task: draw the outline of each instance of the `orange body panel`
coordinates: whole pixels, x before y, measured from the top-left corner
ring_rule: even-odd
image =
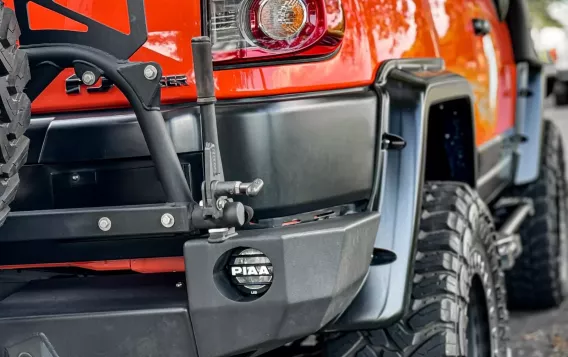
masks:
[[[387,59],[405,57],[434,57],[438,55],[429,24],[429,14],[427,2],[419,1],[373,0],[369,1],[343,0],[347,26],[342,47],[334,57],[322,62],[217,71],[215,77],[217,95],[220,99],[250,97],[354,87],[371,84],[381,62]],[[200,35],[200,0],[145,0],[149,37],[147,42],[131,59],[135,61],[157,61],[162,65],[165,75],[185,74],[188,78],[189,87],[167,88],[162,90],[163,103],[170,103],[194,101],[196,94],[192,80],[193,76],[190,38]],[[65,70],[34,103],[34,113],[45,112],[93,109],[114,106],[127,106],[127,101],[115,87],[108,93],[82,94],[72,98],[65,94],[64,80],[72,74],[72,70]],[[58,0],[57,2],[74,9],[83,8],[81,12],[95,19],[105,16],[118,16],[122,14],[124,0],[105,1],[83,0]],[[47,23],[48,19],[36,16],[29,21],[43,28],[53,26]]]
[[[497,135],[514,126],[516,70],[508,28],[505,23],[499,22],[493,4],[491,0],[429,0],[439,45],[440,57],[444,58],[447,70],[461,75],[468,79],[473,88],[475,98],[476,140],[477,145],[481,145]],[[484,19],[489,20],[492,28],[490,34],[484,37],[475,35],[473,28],[472,19]]]
[[[140,273],[180,272],[185,270],[184,257],[173,257],[171,258],[151,258],[141,259],[119,260],[86,262],[64,263],[36,264],[0,266],[0,269],[23,269],[46,268],[56,268],[71,267],[97,271],[134,271]]]
[[[318,62],[225,70],[215,72],[216,93],[220,99],[263,96],[354,87],[371,84],[382,61],[395,58],[444,57],[448,69],[467,78],[473,86],[476,97],[475,110],[478,145],[513,126],[514,110],[515,66],[507,26],[498,20],[491,0],[370,0],[363,2],[355,0],[343,0],[346,23],[345,38],[339,51],[330,59]],[[158,61],[163,67],[165,75],[187,75],[189,86],[162,89],[163,103],[179,103],[196,100],[190,43],[191,38],[200,34],[201,25],[199,0],[145,0],[149,40],[130,58],[135,61]],[[66,94],[64,80],[72,74],[72,70],[65,70],[34,103],[34,113],[91,109],[128,106],[127,101],[115,87],[106,93],[88,93],[72,96]],[[61,4],[125,33],[129,32],[125,1],[56,0]],[[473,33],[472,18],[489,19],[493,29],[487,41]],[[35,9],[30,13],[30,22],[34,28],[54,28],[54,19]],[[77,23],[59,20],[55,22],[61,29],[78,30]]]
[[[253,97],[318,91],[371,85],[383,60],[398,58],[443,57],[448,70],[464,76],[472,85],[475,96],[475,110],[476,144],[480,145],[514,126],[516,71],[508,28],[498,20],[492,0],[342,0],[346,26],[344,40],[339,50],[329,59],[313,62],[215,71],[216,94],[221,99]],[[190,40],[201,33],[201,19],[200,0],[145,0],[145,4],[149,36],[147,42],[131,57],[132,61],[155,61],[162,64],[164,75],[187,75],[189,86],[162,88],[162,103],[175,103],[192,102],[196,97]],[[84,90],[76,96],[65,94],[65,79],[73,74],[72,70],[66,70],[33,102],[34,113],[124,107],[129,103],[115,87],[106,93],[88,93]],[[56,2],[123,32],[129,32],[126,15],[126,0],[101,1],[89,0],[55,0]],[[29,16],[33,28],[53,28],[55,20],[36,9]],[[491,33],[485,37],[475,35],[472,22],[475,18],[489,20],[492,27]],[[147,261],[145,271],[171,271],[170,261]],[[57,25],[62,29],[79,30],[76,23],[58,20]],[[105,269],[110,263],[89,263],[73,263],[94,269]],[[132,262],[115,262],[115,266],[134,268]],[[6,0],[9,7],[15,0]]]

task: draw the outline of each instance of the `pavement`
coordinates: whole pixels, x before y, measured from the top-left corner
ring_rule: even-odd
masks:
[[[568,357],[568,300],[560,308],[543,311],[527,312],[511,312],[511,318],[510,322],[511,332],[511,338],[510,345],[513,351],[513,357]],[[564,140],[564,148],[567,152],[568,150],[568,107],[558,108],[548,107],[545,112],[545,116],[555,122],[559,127],[562,132]],[[568,158],[568,152],[564,154]]]

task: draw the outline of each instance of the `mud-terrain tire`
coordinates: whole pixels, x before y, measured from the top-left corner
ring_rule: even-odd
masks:
[[[563,146],[560,131],[552,122],[545,120],[543,124],[543,139],[541,149],[540,174],[537,180],[529,184],[514,188],[512,195],[519,197],[527,197],[533,200],[535,207],[535,214],[524,222],[520,229],[523,251],[516,261],[512,270],[506,273],[506,280],[508,292],[509,304],[510,309],[537,309],[558,306],[566,296],[568,267],[567,237],[566,221],[568,213],[566,206],[566,181]]]
[[[424,188],[421,218],[410,303],[402,319],[389,328],[377,330],[351,332],[345,334],[331,335],[324,346],[326,357],[425,356],[465,356],[472,357],[507,356],[508,316],[503,273],[499,266],[499,261],[494,244],[496,236],[493,224],[487,208],[476,192],[463,183],[429,182]]]
[[[17,42],[20,35],[20,31],[14,11],[6,7],[0,2],[0,225],[4,222],[10,209],[9,204],[13,201],[20,182],[18,172],[26,161],[29,147],[29,139],[23,135],[30,123],[31,109],[31,102],[23,90],[30,79],[30,70],[27,56],[25,52],[19,49]]]

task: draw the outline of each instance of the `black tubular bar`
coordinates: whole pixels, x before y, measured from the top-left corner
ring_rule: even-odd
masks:
[[[195,203],[170,137],[161,113],[159,107],[150,107],[144,104],[138,95],[135,88],[119,73],[119,69],[132,63],[120,60],[104,52],[84,46],[74,45],[60,45],[56,44],[48,46],[28,47],[25,50],[32,64],[51,63],[62,68],[71,68],[78,62],[83,62],[94,66],[102,70],[104,76],[112,81],[126,97],[130,103],[135,113],[157,171],[158,176],[167,198],[168,202],[182,202]],[[154,64],[158,71],[158,81],[161,74],[159,66]]]
[[[211,42],[209,37],[197,37],[192,39],[192,48],[194,68],[197,91],[197,101],[200,105],[200,110],[203,128],[203,142],[213,144],[216,158],[213,163],[216,167],[212,168],[216,174],[216,180],[223,181],[224,177],[223,166],[221,161],[215,107],[216,98],[215,97],[215,89],[213,79],[213,69],[211,49]],[[211,189],[207,186],[207,190]]]

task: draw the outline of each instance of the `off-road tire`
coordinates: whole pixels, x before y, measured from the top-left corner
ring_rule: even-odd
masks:
[[[506,280],[508,291],[509,307],[513,309],[536,309],[554,307],[561,303],[566,294],[567,283],[566,278],[568,257],[566,251],[567,238],[566,221],[567,217],[566,202],[566,181],[563,146],[560,131],[552,122],[545,120],[543,124],[543,139],[541,149],[541,157],[539,178],[534,182],[514,189],[512,195],[519,197],[527,197],[533,200],[535,207],[535,214],[524,222],[520,229],[523,251],[516,261],[513,269],[506,274]]]
[[[10,209],[9,205],[14,199],[20,182],[18,172],[27,159],[29,144],[29,139],[23,135],[30,123],[31,107],[31,102],[23,91],[30,78],[30,70],[27,56],[25,52],[19,49],[17,42],[20,35],[20,31],[14,11],[6,7],[0,0],[0,225],[4,222]]]
[[[495,230],[487,208],[476,192],[463,183],[429,182],[424,188],[420,229],[418,237],[410,304],[402,319],[389,328],[377,330],[352,332],[330,336],[324,347],[326,357],[425,356],[460,356],[477,357],[467,349],[479,344],[481,351],[477,356],[507,356],[508,317],[504,279],[495,247]],[[485,326],[480,326],[477,341],[468,344],[467,335],[474,336],[468,329],[468,307],[471,300],[485,300]]]

